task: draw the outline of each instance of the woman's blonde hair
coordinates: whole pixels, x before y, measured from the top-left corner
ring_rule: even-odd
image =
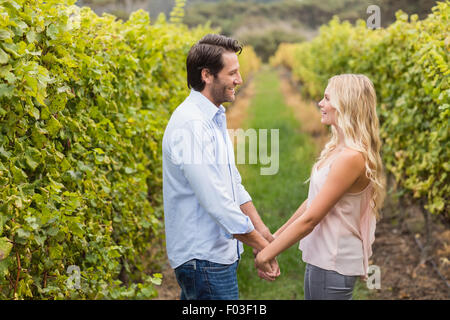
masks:
[[[344,145],[363,154],[365,160],[366,176],[370,179],[372,186],[372,193],[371,204],[374,214],[379,218],[379,209],[381,209],[385,195],[386,181],[382,162],[380,154],[381,148],[381,141],[379,135],[379,123],[376,111],[376,95],[374,87],[369,78],[364,75],[358,74],[342,74],[331,77],[328,82],[328,87],[330,94],[330,103],[336,110],[336,125],[342,130],[344,138]],[[332,135],[319,156],[318,162],[326,158],[336,148],[338,141],[338,133],[335,127],[331,126]]]

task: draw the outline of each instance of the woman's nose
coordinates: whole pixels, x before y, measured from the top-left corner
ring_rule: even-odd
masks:
[[[322,106],[322,101],[324,100],[322,100],[318,102],[317,107],[320,109]]]

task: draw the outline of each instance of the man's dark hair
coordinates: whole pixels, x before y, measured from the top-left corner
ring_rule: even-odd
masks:
[[[222,35],[214,34],[208,34],[196,43],[196,44],[192,46],[188,54],[186,63],[187,71],[187,83],[189,88],[192,88],[197,91],[202,91],[206,84],[202,81],[201,74],[202,69],[206,68],[215,77],[224,67],[222,55],[225,51],[230,51],[239,54],[242,52],[242,45],[236,40]]]

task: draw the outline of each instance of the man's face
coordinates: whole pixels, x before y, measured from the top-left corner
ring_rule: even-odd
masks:
[[[235,99],[235,90],[236,86],[242,84],[242,79],[239,70],[239,65],[238,56],[233,52],[225,52],[222,56],[223,61],[224,65],[223,69],[215,76],[217,77],[212,77],[212,81],[210,87],[210,91],[211,97],[216,105],[219,105],[225,102],[233,102]]]

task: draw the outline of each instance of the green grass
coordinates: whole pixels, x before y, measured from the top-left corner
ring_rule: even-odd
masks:
[[[255,85],[255,94],[250,105],[248,118],[245,124],[245,128],[266,129],[279,129],[279,172],[275,175],[260,175],[260,167],[267,167],[268,165],[253,165],[247,164],[239,165],[239,170],[242,176],[243,184],[252,197],[254,203],[262,219],[272,232],[276,231],[295,211],[307,197],[308,191],[308,183],[304,185],[304,181],[308,179],[311,168],[315,159],[314,148],[312,141],[308,136],[300,132],[300,124],[295,120],[292,110],[287,107],[279,87],[279,79],[277,73],[271,69],[265,68],[254,77]],[[238,279],[240,294],[240,299],[265,299],[269,300],[282,299],[304,299],[303,280],[305,265],[301,259],[301,253],[298,243],[279,255],[278,260],[282,275],[273,282],[268,282],[259,278],[255,269],[253,260],[252,249],[246,245],[238,271]],[[367,289],[358,281],[354,294],[354,299],[367,299]],[[269,143],[267,150],[271,151]]]

